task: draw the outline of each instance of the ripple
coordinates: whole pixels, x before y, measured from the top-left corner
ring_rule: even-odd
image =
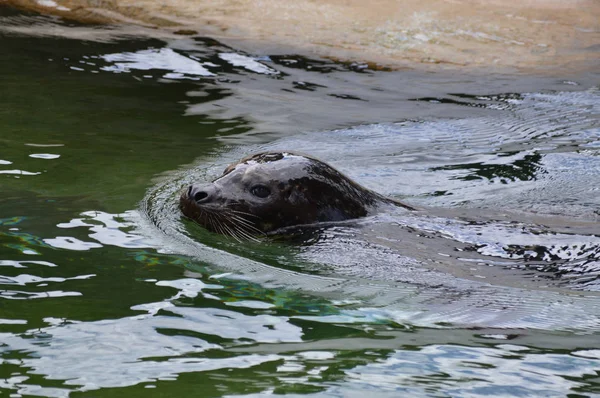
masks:
[[[34,292],[14,290],[2,290],[0,293],[0,298],[8,299],[13,300],[28,300],[35,299],[54,298],[67,297],[82,296],[82,293],[74,291],[66,291],[58,290],[38,292]]]
[[[14,319],[0,319],[0,324],[9,325],[22,325],[27,324],[27,322],[26,320]]]
[[[88,242],[72,237],[58,236],[54,238],[45,238],[44,242],[54,247],[59,248],[79,251],[83,251],[106,246],[113,246],[132,249],[137,248],[150,248],[156,247],[155,243],[150,238],[134,233],[123,231],[137,226],[138,213],[134,211],[129,211],[118,214],[111,214],[99,211],[87,211],[81,213],[82,218],[75,218],[67,222],[58,224],[57,227],[64,229],[81,228],[86,228],[91,232],[87,236],[97,242]]]
[[[228,62],[232,65],[238,67],[242,67],[250,71],[261,74],[271,75],[275,75],[280,73],[280,72],[266,66],[254,59],[250,57],[241,54],[235,53],[219,53],[218,57]]]
[[[31,176],[43,174],[40,172],[32,172],[16,169],[12,169],[14,170],[0,170],[0,174],[10,174],[18,176]]]
[[[70,280],[76,280],[87,279],[91,278],[95,276],[94,274],[87,275],[83,275],[72,277],[67,278],[57,277],[52,277],[46,278],[28,274],[20,274],[20,275],[8,277],[9,276],[0,276],[0,285],[18,285],[23,286],[34,283],[41,287],[41,283],[50,282],[64,282]]]
[[[351,240],[337,239],[327,240],[323,250],[313,250],[310,246],[302,253],[310,255],[304,259],[293,254],[277,262],[306,264],[306,260],[319,264],[320,272],[315,275],[274,267],[251,258],[246,258],[210,247],[189,237],[180,221],[176,198],[180,187],[213,170],[217,173],[230,161],[226,153],[224,159],[209,166],[201,165],[196,169],[186,170],[177,175],[169,177],[149,191],[142,210],[148,217],[147,224],[142,226],[143,232],[163,240],[161,246],[215,265],[218,271],[225,270],[258,283],[304,291],[319,295],[326,294],[331,299],[356,298],[360,309],[343,308],[335,315],[298,316],[298,318],[327,323],[360,323],[392,320],[399,323],[435,327],[439,324],[474,325],[492,327],[584,330],[594,330],[600,326],[600,313],[595,311],[597,298],[536,290],[528,290],[497,286],[453,277],[447,272],[435,272],[424,268],[423,260],[402,265],[399,261],[404,253],[371,243],[354,230],[350,231]],[[338,265],[346,259],[350,262],[345,267],[351,272],[327,272],[332,265]],[[365,225],[371,228],[375,225],[371,219],[364,219]],[[406,242],[408,247],[415,245],[409,238]],[[257,248],[252,248],[252,257],[256,257]],[[464,224],[465,231],[469,231],[469,224]],[[482,239],[475,230],[472,235]],[[406,253],[415,253],[414,248]],[[367,247],[368,253],[361,253]]]
[[[245,369],[267,362],[277,361],[280,357],[276,355],[262,355],[254,354],[223,358],[185,357],[185,353],[198,353],[219,347],[217,345],[208,343],[199,338],[182,335],[169,335],[161,333],[158,330],[175,326],[166,317],[148,318],[133,317],[95,322],[73,323],[65,322],[60,326],[51,326],[37,332],[28,333],[27,338],[12,335],[0,334],[4,345],[0,350],[5,351],[6,349],[36,353],[20,360],[21,366],[30,368],[52,380],[65,380],[61,396],[66,396],[74,388],[80,391],[96,390],[102,388],[131,386],[141,383],[173,379],[184,373],[195,372],[204,372],[220,369]],[[40,395],[45,395],[49,392],[45,388],[20,380],[10,387],[22,394],[30,394],[35,391]]]
[[[44,153],[41,153],[37,154],[30,154],[29,157],[33,158],[44,159],[48,160],[60,158],[61,155],[55,154]]]
[[[100,248],[104,246],[93,242],[88,242],[82,241],[76,238],[70,237],[59,236],[55,238],[49,238],[43,239],[44,242],[51,246],[59,249],[63,249],[79,251],[86,251],[95,248]]]
[[[28,143],[24,144],[27,146],[38,147],[62,147],[66,145],[64,144],[50,144],[32,143]]]
[[[357,298],[361,310],[345,308],[335,315],[309,317],[316,322],[376,322],[384,318],[401,323],[434,327],[441,323],[502,327],[581,330],[593,330],[600,326],[595,294],[579,296],[568,289],[597,290],[600,237],[593,233],[593,221],[586,223],[583,218],[597,210],[596,196],[590,193],[600,179],[592,157],[562,148],[577,148],[597,141],[598,90],[537,94],[477,96],[476,101],[490,107],[492,112],[484,117],[400,122],[292,135],[265,144],[234,147],[193,168],[176,173],[149,191],[141,209],[149,217],[148,233],[157,237],[159,230],[168,248],[215,265],[219,269],[248,277],[256,283],[270,283],[340,299]],[[226,165],[249,153],[291,148],[324,159],[369,188],[416,204],[462,208],[459,217],[433,217],[423,212],[360,220],[355,227],[324,230],[321,240],[276,258],[263,256],[260,249],[237,247],[233,255],[226,244],[212,247],[209,235],[200,240],[181,223],[176,205],[179,188],[197,180],[209,180],[219,175]],[[544,219],[538,204],[545,200],[555,203],[569,220]],[[567,190],[564,184],[554,182],[564,169],[574,182]],[[484,208],[484,212],[469,213],[474,206]],[[537,216],[522,214],[532,207]],[[535,190],[545,186],[543,195]],[[298,272],[281,269],[290,266]],[[462,101],[471,101],[465,94]]]
[[[57,267],[57,265],[53,263],[46,261],[33,261],[27,260],[23,261],[7,260],[0,260],[0,266],[8,266],[16,268],[27,268],[29,267],[25,264],[31,264],[42,265],[50,267]]]
[[[90,322],[80,322],[51,318],[44,319],[50,326],[28,332],[22,336],[7,334],[0,334],[3,344],[0,351],[19,351],[31,353],[18,361],[20,365],[32,369],[50,379],[64,381],[63,397],[74,388],[80,391],[93,390],[100,388],[130,386],[145,382],[171,379],[188,372],[205,372],[218,369],[242,369],[280,360],[282,356],[267,354],[253,354],[222,358],[207,356],[198,357],[193,355],[222,347],[218,344],[207,341],[210,336],[234,340],[243,346],[247,341],[264,342],[299,342],[303,331],[284,317],[267,315],[250,316],[218,308],[194,308],[174,306],[172,302],[181,296],[177,294],[162,302],[144,304],[134,308],[149,313],[119,319]],[[159,281],[157,285],[175,288],[182,293],[189,291],[190,286],[200,286],[202,282],[195,280]],[[20,379],[11,386],[24,394],[38,388]]]
[[[516,352],[508,347],[472,348],[432,345],[413,352],[398,351],[375,363],[357,367],[345,373],[350,384],[339,388],[333,388],[333,392],[346,391],[393,392],[408,394],[423,394],[429,385],[443,385],[443,391],[450,396],[531,396],[562,397],[570,394],[583,384],[584,379],[589,375],[594,374],[600,363],[597,359],[578,358],[574,356],[547,354],[540,354],[519,348]],[[519,361],[513,358],[518,355]]]
[[[171,71],[163,75],[162,77],[180,79],[184,78],[191,79],[198,79],[198,77],[214,76],[214,74],[204,67],[202,63],[178,53],[169,48],[164,48],[160,49],[155,49],[141,50],[137,52],[119,53],[109,54],[98,56],[102,59],[111,64],[111,65],[100,67],[101,70],[118,73],[127,73],[133,70],[139,70],[144,71],[156,69]]]
[[[171,281],[159,281],[155,284],[158,286],[170,286],[181,291],[177,294],[184,296],[192,298],[196,297],[203,289],[207,288],[211,289],[222,288],[218,285],[208,285],[197,279],[187,278],[189,279],[183,279]]]

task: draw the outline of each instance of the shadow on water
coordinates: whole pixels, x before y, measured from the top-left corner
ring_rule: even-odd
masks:
[[[99,396],[174,395],[233,396],[291,395],[344,396],[369,392],[382,396],[487,395],[589,396],[598,393],[598,274],[599,98],[593,74],[558,79],[529,76],[491,76],[372,70],[372,66],[278,54],[256,57],[204,37],[185,37],[153,31],[146,37],[133,36],[127,27],[89,26],[0,7],[0,240],[0,393],[58,397],[74,394]],[[214,179],[227,164],[255,151],[292,149],[324,159],[365,186],[421,208],[413,213],[386,211],[350,224],[325,229],[305,243],[238,243],[182,221],[176,206],[179,192],[189,181]]]

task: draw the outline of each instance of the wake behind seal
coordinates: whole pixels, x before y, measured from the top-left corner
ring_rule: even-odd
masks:
[[[414,208],[381,195],[361,186],[329,165],[312,157],[289,152],[264,152],[249,156],[227,167],[222,175],[211,183],[202,185],[194,184],[185,189],[180,198],[180,208],[183,214],[210,231],[231,236],[239,240],[250,239],[289,227],[313,224],[323,222],[342,221],[363,217],[373,213],[383,204],[391,204],[413,210]]]

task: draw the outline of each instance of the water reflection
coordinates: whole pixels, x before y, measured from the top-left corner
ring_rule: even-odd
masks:
[[[39,153],[37,154],[30,154],[29,157],[43,159],[50,160],[59,158],[61,156],[58,154]]]
[[[57,248],[67,248],[71,250],[87,250],[87,248],[101,247],[109,245],[132,249],[154,247],[152,243],[140,235],[123,232],[134,227],[139,216],[136,211],[129,211],[116,215],[109,214],[104,212],[94,211],[88,211],[81,214],[84,218],[76,218],[68,222],[58,224],[57,228],[67,229],[83,227],[88,229],[90,233],[88,237],[100,243],[97,244],[92,242],[84,244],[82,249],[79,244],[84,242],[77,242],[72,238],[57,237],[52,239],[44,239],[45,242]]]
[[[199,357],[199,353],[220,348],[218,344],[208,342],[197,335],[190,335],[185,331],[198,325],[193,320],[180,322],[181,318],[165,316],[151,317],[141,316],[89,323],[47,319],[51,326],[25,334],[21,337],[2,334],[3,351],[23,352],[16,361],[20,366],[35,369],[35,373],[43,375],[51,380],[62,380],[61,396],[68,396],[73,389],[84,391],[102,388],[131,386],[140,383],[173,379],[182,373],[212,371],[218,369],[246,368],[279,359],[277,355],[243,355],[227,358]],[[20,394],[52,395],[52,390],[28,382],[27,378],[15,381],[11,388],[15,388]],[[217,321],[224,327],[223,320],[229,318],[206,312],[204,320]]]
[[[188,79],[197,80],[203,76],[216,76],[205,67],[207,66],[216,66],[212,64],[205,64],[179,54],[168,48],[154,49],[143,50],[133,53],[119,53],[85,57],[90,59],[99,58],[109,63],[109,65],[100,67],[100,70],[117,73],[128,73],[133,70],[141,71],[158,70],[170,71],[162,75],[163,78],[172,79]],[[96,66],[94,63],[86,62],[85,65]]]
[[[589,376],[595,374],[600,358],[588,358],[566,357],[562,355],[535,353],[535,351],[518,345],[502,345],[488,348],[468,349],[461,347],[432,345],[413,351],[397,351],[374,363],[346,371],[350,384],[339,390],[366,390],[378,392],[391,392],[420,395],[432,387],[443,384],[445,393],[451,396],[533,396],[560,397],[578,392],[585,392],[589,387],[593,391],[593,384],[586,381]],[[560,375],[556,374],[556,369],[560,369]],[[518,365],[514,366],[517,358]]]
[[[542,156],[538,153],[526,154],[519,152],[510,152],[512,153],[499,154],[496,160],[501,162],[505,160],[506,164],[495,164],[475,163],[435,167],[431,171],[456,170],[467,170],[471,173],[464,173],[451,178],[466,180],[465,181],[481,179],[485,178],[493,182],[495,181],[505,184],[510,181],[520,180],[525,181],[537,179],[537,175],[545,172],[541,165]]]
[[[11,169],[13,170],[0,170],[0,174],[8,174],[17,176],[14,178],[18,178],[20,176],[32,176],[39,175],[42,173],[40,172],[31,172],[23,170],[15,169]]]

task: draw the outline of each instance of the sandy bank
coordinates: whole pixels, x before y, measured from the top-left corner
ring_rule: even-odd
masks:
[[[393,67],[414,66],[418,64],[435,64],[451,67],[469,66],[542,71],[597,69],[600,65],[600,2],[596,0],[401,0],[371,0],[218,0],[209,1],[179,0],[17,0],[4,2],[21,7],[81,20],[108,23],[123,23],[210,36],[257,54],[290,52],[319,55],[353,61],[371,62]]]

